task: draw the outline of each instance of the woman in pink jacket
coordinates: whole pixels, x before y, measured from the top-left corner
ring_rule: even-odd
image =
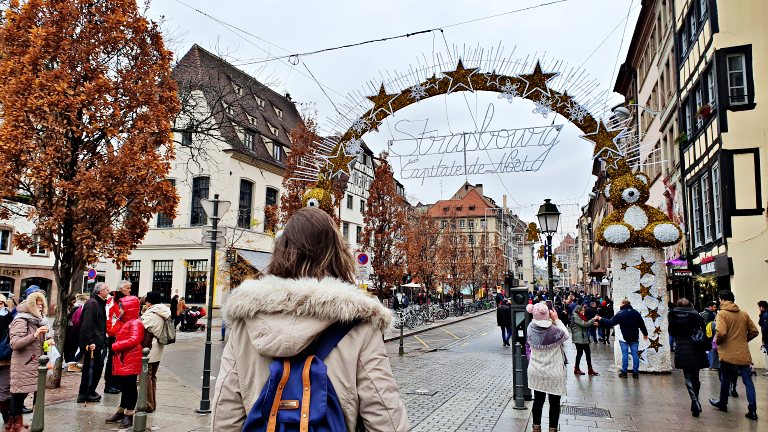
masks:
[[[302,208],[294,214],[277,240],[267,276],[257,280],[246,281],[229,295],[224,313],[230,334],[222,355],[213,404],[212,430],[218,432],[240,432],[247,417],[267,381],[270,365],[275,358],[290,358],[304,351],[327,329],[336,323],[357,323],[325,358],[328,378],[338,396],[347,430],[354,431],[359,426],[370,432],[380,431],[403,432],[409,430],[407,417],[383,342],[382,332],[392,323],[393,314],[376,299],[354,285],[353,258],[335,223],[324,211],[313,208]]]

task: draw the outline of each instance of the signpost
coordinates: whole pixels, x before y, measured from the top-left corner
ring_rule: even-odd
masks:
[[[360,281],[367,281],[372,271],[370,259],[368,254],[364,252],[360,252],[355,255],[355,260],[356,278]]]
[[[223,214],[227,211],[231,203],[228,201],[219,200],[219,195],[215,194],[213,200],[201,199],[200,202],[207,216],[212,222],[212,227],[203,227],[201,243],[210,245],[210,273],[208,283],[208,307],[204,358],[202,392],[200,404],[200,408],[195,411],[202,414],[207,414],[211,412],[210,394],[211,344],[212,313],[216,262],[216,248],[223,245],[224,237],[226,230],[218,227],[218,222]]]
[[[97,273],[96,269],[92,268],[90,269],[89,269],[87,273],[88,281],[91,282],[95,281],[96,277],[97,277]]]

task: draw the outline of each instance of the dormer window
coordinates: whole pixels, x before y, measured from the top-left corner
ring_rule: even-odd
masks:
[[[273,157],[276,161],[281,162],[283,161],[284,153],[282,146],[278,145],[274,145],[273,150]]]
[[[473,205],[471,205],[467,208],[470,210],[475,210],[475,206]]]
[[[458,206],[457,208],[456,206],[456,211],[462,211],[462,206]]]
[[[244,146],[250,150],[254,150],[254,145],[255,137],[253,133],[245,130],[244,135]]]
[[[239,96],[242,96],[243,91],[241,86],[240,86],[235,83],[233,83],[233,85],[234,93]]]
[[[256,118],[247,114],[246,113],[249,122],[250,124],[255,126],[257,122]]]
[[[447,206],[443,208],[443,210],[444,212],[448,212],[449,211],[449,207]]]
[[[234,111],[231,106],[227,104],[222,102],[226,114],[230,116],[234,116]]]
[[[276,107],[274,109],[277,116],[281,119],[283,118],[283,111]]]
[[[265,100],[257,96],[254,96],[257,104],[260,108],[264,108],[265,106]]]
[[[268,124],[270,130],[273,135],[277,136],[278,134],[278,128],[270,124]]]

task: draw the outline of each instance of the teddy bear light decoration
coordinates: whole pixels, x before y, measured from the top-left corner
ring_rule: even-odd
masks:
[[[648,204],[650,181],[645,174],[632,171],[617,143],[624,135],[624,131],[619,129],[609,129],[601,121],[596,132],[584,137],[595,143],[594,157],[604,163],[609,178],[603,193],[614,210],[605,216],[598,227],[596,240],[600,245],[612,248],[611,269],[612,278],[611,291],[603,294],[614,298],[615,313],[619,311],[622,299],[629,299],[633,308],[641,313],[649,333],[647,340],[641,339],[639,344],[640,362],[639,370],[649,372],[669,372],[671,368],[671,357],[668,339],[666,272],[664,247],[672,246],[682,239],[682,231],[665,213]],[[620,330],[617,326],[614,347],[614,358],[617,365],[621,364],[622,355],[619,342],[622,338]]]

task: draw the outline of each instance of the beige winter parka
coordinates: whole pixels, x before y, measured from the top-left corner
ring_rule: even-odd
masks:
[[[357,287],[333,278],[295,280],[266,276],[258,280],[245,282],[232,292],[223,311],[230,335],[222,355],[213,404],[212,430],[218,432],[241,431],[245,419],[267,380],[269,366],[274,358],[290,357],[299,353],[311,344],[321,332],[337,321],[360,321],[325,359],[328,374],[341,403],[349,431],[355,431],[359,414],[367,432],[402,432],[410,430],[404,405],[400,399],[399,388],[394,380],[381,333],[391,325],[392,313],[375,298],[370,296]]]
[[[16,309],[17,313],[9,328],[9,339],[12,352],[10,371],[10,389],[12,393],[32,393],[37,390],[38,372],[38,359],[43,353],[44,334],[35,337],[34,333],[41,325],[42,318],[47,315],[47,303],[43,294],[39,292],[34,292],[23,302],[18,305]],[[36,302],[38,298],[42,298],[44,307],[42,313],[37,309]]]
[[[757,328],[747,312],[743,311],[733,302],[720,300],[720,310],[716,317],[716,330],[715,341],[718,347],[718,353],[720,361],[729,363],[735,365],[750,365],[752,361],[748,345],[748,342],[760,334]]]
[[[150,307],[142,314],[141,319],[142,322],[146,331],[152,333],[153,337],[149,355],[148,358],[148,363],[157,363],[162,360],[164,349],[164,345],[160,344],[156,337],[159,334],[164,330],[166,320],[172,315],[169,307],[163,304],[155,304]]]

